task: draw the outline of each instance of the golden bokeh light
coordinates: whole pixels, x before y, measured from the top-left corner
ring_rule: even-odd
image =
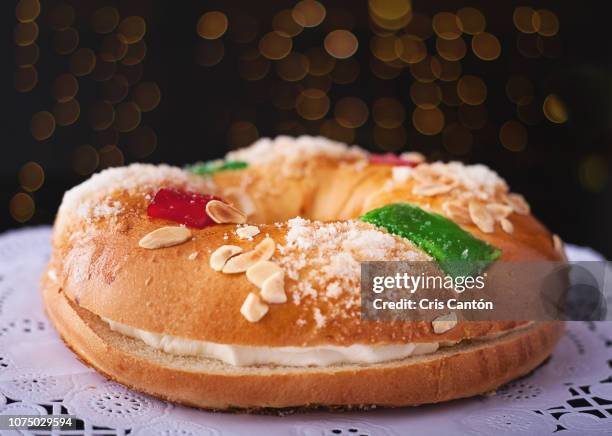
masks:
[[[391,63],[383,62],[373,57],[370,60],[370,68],[374,76],[382,80],[389,80],[393,79],[397,77],[401,74],[402,70],[401,66],[396,66]]]
[[[392,61],[398,58],[398,54],[396,49],[396,45],[398,42],[398,38],[394,35],[388,35],[382,36],[374,35],[370,41],[370,47],[372,54],[380,60],[387,62]]]
[[[296,52],[292,52],[286,57],[276,63],[276,74],[284,80],[293,82],[298,81],[304,78],[308,72],[309,68],[309,63],[308,58],[304,55]]]
[[[247,146],[256,141],[259,137],[259,132],[253,123],[248,121],[237,121],[232,123],[228,132],[228,142],[231,148],[239,148]]]
[[[303,27],[314,27],[319,25],[324,19],[326,15],[326,9],[322,4],[314,0],[302,0],[294,6],[291,13],[294,21]]]
[[[15,10],[15,14],[18,21],[25,23],[34,21],[39,15],[41,10],[41,6],[39,0],[18,0]]]
[[[140,124],[141,118],[141,111],[137,104],[133,102],[123,102],[116,106],[115,112],[114,128],[122,133],[129,132],[135,129]]]
[[[436,50],[440,57],[446,60],[451,61],[457,61],[461,59],[466,55],[467,49],[464,39],[460,37],[452,40],[445,39],[438,37],[436,40]]]
[[[141,125],[136,129],[128,134],[127,141],[127,146],[130,153],[135,157],[139,159],[145,158],[153,153],[157,146],[157,136],[153,129],[148,126]]]
[[[438,84],[432,82],[426,83],[415,81],[410,85],[410,96],[415,105],[424,109],[432,109],[438,106],[442,99],[442,92]]]
[[[254,40],[257,35],[259,28],[257,20],[249,15],[239,14],[232,17],[232,24],[229,29],[230,38],[235,42],[241,44],[245,44]]]
[[[30,65],[30,66],[19,67],[15,70],[13,80],[14,85],[15,89],[19,92],[29,92],[35,87],[38,82],[38,73],[35,67]]]
[[[147,47],[144,38],[138,42],[134,44],[129,45],[126,53],[120,62],[126,65],[131,66],[139,63],[143,60],[145,56],[147,51]]]
[[[295,109],[301,117],[307,120],[317,120],[322,118],[326,115],[330,108],[330,100],[326,93],[318,89],[305,89],[297,96]]]
[[[346,84],[354,82],[358,77],[360,73],[360,66],[358,62],[354,59],[346,59],[344,60],[340,60],[336,62],[334,68],[331,73],[332,79],[334,83],[341,84]]]
[[[47,139],[54,133],[56,125],[55,120],[53,116],[50,112],[46,111],[41,111],[33,114],[30,124],[30,131],[35,140],[42,141]]]
[[[112,32],[116,28],[119,23],[120,16],[118,10],[114,7],[107,6],[109,7],[102,7],[93,12],[91,23],[92,25],[92,29],[95,33],[102,34],[106,34]]]
[[[120,74],[116,74],[109,80],[104,82],[101,89],[101,93],[103,100],[111,104],[116,104],[122,101],[127,96],[129,89],[129,85],[128,81],[124,76]]]
[[[410,0],[369,0],[368,3],[370,13],[383,20],[391,21],[400,19],[410,14],[412,7]]]
[[[539,15],[533,8],[525,6],[515,8],[513,15],[513,20],[514,24],[519,31],[526,34],[530,34],[538,32],[541,24]]]
[[[527,58],[534,59],[540,57],[543,53],[543,42],[542,37],[536,34],[517,34],[517,49],[523,56]]]
[[[334,111],[335,121],[341,126],[352,129],[360,127],[367,122],[369,115],[369,111],[368,107],[364,101],[356,97],[344,97],[335,104]]]
[[[372,117],[376,124],[383,128],[390,129],[398,127],[405,121],[406,113],[404,107],[397,99],[389,97],[383,97],[375,101],[372,107]]]
[[[309,69],[308,74],[315,76],[323,76],[329,74],[335,66],[336,62],[335,58],[331,57],[324,49],[318,47],[314,47],[309,49],[305,53],[308,59],[309,63]]]
[[[457,10],[457,16],[460,29],[465,33],[471,35],[476,35],[484,31],[486,27],[486,19],[480,10],[470,7],[465,7]]]
[[[467,104],[461,104],[458,109],[457,114],[460,123],[467,128],[473,130],[478,130],[483,128],[486,124],[488,116],[488,112],[486,107],[484,104],[476,106]]]
[[[137,42],[143,38],[146,32],[146,22],[142,17],[138,16],[129,16],[122,20],[117,30],[117,35],[124,43],[128,44],[132,44]]]
[[[58,2],[47,14],[47,19],[50,26],[53,30],[63,30],[73,25],[75,17],[75,12],[74,8],[70,5],[64,2]]]
[[[462,32],[459,23],[459,19],[455,14],[448,12],[440,12],[435,14],[432,20],[432,27],[434,31],[439,37],[443,39],[450,40],[456,39],[460,37]]]
[[[29,22],[25,23],[19,22],[15,25],[14,32],[14,40],[17,46],[26,46],[34,43],[38,37],[39,33],[38,25],[34,22]]]
[[[33,192],[38,190],[44,184],[45,176],[44,169],[37,162],[30,161],[23,165],[20,170],[18,176],[19,182],[21,186],[25,191],[29,192]]]
[[[417,107],[413,112],[412,121],[414,126],[419,133],[430,136],[440,133],[444,127],[445,121],[444,115],[439,108],[425,109]]]
[[[20,223],[24,223],[30,220],[34,214],[35,210],[35,205],[34,201],[31,196],[25,193],[16,193],[11,199],[9,203],[9,211],[11,215],[14,220]]]
[[[54,105],[53,112],[54,117],[58,126],[68,126],[76,122],[80,115],[80,105],[76,99],[71,99],[64,102],[58,102]]]
[[[578,172],[580,184],[588,191],[597,193],[604,190],[608,182],[609,174],[608,164],[603,156],[596,154],[590,154],[580,161]]]
[[[266,76],[270,69],[270,61],[261,55],[257,49],[250,49],[241,55],[239,63],[239,68],[241,76],[246,80],[251,81],[255,81],[263,79]]]
[[[80,39],[78,31],[72,27],[68,27],[68,28],[54,32],[53,39],[53,45],[55,52],[61,55],[67,55],[73,52],[78,46]]]
[[[456,61],[450,61],[443,59],[436,58],[438,63],[440,67],[438,76],[436,77],[440,80],[446,82],[456,81],[461,75],[462,71],[462,67],[460,62]],[[437,71],[433,71],[434,73]]]
[[[86,48],[80,48],[73,53],[70,57],[69,62],[69,68],[72,73],[77,77],[86,75],[92,72],[95,66],[96,62],[96,56],[92,49]]]
[[[454,155],[464,155],[470,152],[474,140],[473,135],[469,129],[462,125],[457,123],[452,123],[445,127],[442,133],[442,139],[444,147],[448,152]]]
[[[427,83],[435,81],[440,74],[441,70],[441,66],[437,59],[430,56],[426,56],[425,58],[418,62],[410,65],[409,69],[414,78],[420,82]]]
[[[221,37],[228,29],[228,21],[227,17],[223,12],[217,11],[211,11],[202,15],[199,19],[196,28],[197,33],[201,38],[208,39],[216,39]]]
[[[540,26],[538,30],[538,33],[543,36],[550,37],[555,35],[558,33],[560,25],[559,26],[559,21],[555,13],[549,10],[545,9],[541,9],[537,11],[537,13],[540,19]]]
[[[105,101],[96,101],[90,109],[89,108],[88,119],[89,123],[93,130],[98,131],[102,131],[109,128],[114,123],[115,113],[113,106],[109,103]],[[111,142],[108,143],[116,144],[115,139]]]
[[[207,67],[216,65],[223,59],[225,52],[225,48],[222,41],[218,39],[214,40],[201,40],[196,50],[195,60],[198,65],[207,66]]]
[[[497,37],[487,32],[481,32],[473,37],[471,43],[472,49],[475,55],[482,60],[489,61],[497,59],[501,53],[501,44]]]
[[[399,150],[405,146],[407,141],[407,134],[406,130],[402,125],[394,128],[386,128],[376,125],[373,130],[373,139],[375,144],[380,148],[386,151],[391,152]]]
[[[286,9],[277,13],[274,17],[272,22],[272,26],[274,30],[278,32],[283,34],[288,37],[292,37],[296,36],[302,32],[303,26],[296,22],[294,18],[291,10]]]
[[[527,77],[517,75],[510,77],[506,85],[506,94],[513,103],[521,105],[529,103],[533,99],[534,93],[534,85]]]
[[[332,57],[339,59],[345,59],[354,55],[358,48],[358,41],[354,34],[347,30],[336,30],[329,33],[324,40],[324,48]]]
[[[427,55],[427,48],[421,39],[413,35],[405,34],[398,38],[395,39],[395,50],[398,57],[403,61],[409,64],[414,64],[423,60]]]
[[[457,83],[457,94],[464,103],[472,105],[480,105],[486,100],[487,94],[487,88],[483,80],[477,76],[469,75],[464,75]]]
[[[154,109],[159,105],[161,98],[161,92],[159,87],[156,82],[149,81],[145,82],[142,82],[135,86],[132,96],[133,100],[138,106],[141,112],[148,112]]]
[[[128,45],[120,38],[115,34],[112,34],[105,36],[102,42],[100,50],[99,55],[102,59],[108,62],[118,61],[124,58],[126,54],[128,49]]]
[[[87,176],[94,172],[97,168],[99,163],[99,156],[97,150],[90,145],[81,145],[73,152],[72,161],[72,169],[78,174],[82,176]]]
[[[291,52],[292,46],[292,39],[276,31],[272,31],[263,36],[259,42],[259,49],[262,55],[271,60],[278,60],[284,58]]]
[[[15,49],[15,64],[19,67],[32,66],[38,62],[40,52],[37,44],[34,43],[27,46],[17,46]]]
[[[355,133],[354,129],[339,124],[336,120],[332,119],[328,119],[322,123],[319,131],[320,135],[333,140],[349,144],[353,143],[355,138]]]
[[[549,94],[545,99],[543,103],[543,110],[544,114],[548,120],[552,122],[558,124],[566,123],[569,117],[566,105],[563,101],[558,95],[554,94]]]
[[[95,66],[90,76],[94,80],[99,82],[103,82],[108,80],[112,78],[116,71],[116,63],[104,61],[101,57],[97,57]]]
[[[505,148],[511,151],[522,151],[527,147],[528,137],[527,129],[519,121],[511,120],[504,123],[500,129],[499,135],[500,141]]]
[[[124,166],[125,161],[123,153],[119,148],[114,145],[104,145],[98,152],[99,158],[98,169],[100,170],[112,167]]]

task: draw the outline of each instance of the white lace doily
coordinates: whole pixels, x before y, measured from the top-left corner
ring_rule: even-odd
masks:
[[[431,435],[435,434],[486,435],[496,434],[577,436],[581,435],[612,434],[612,322],[570,322],[567,332],[550,360],[529,376],[505,386],[494,395],[414,408],[347,413],[315,413],[297,414],[284,417],[212,413],[173,405],[129,390],[105,379],[83,364],[64,346],[45,316],[39,296],[39,276],[49,255],[50,228],[42,227],[11,232],[0,236],[0,414],[75,414],[78,418],[78,430],[53,434],[58,435],[261,435],[288,434],[296,436],[327,435],[331,436],[390,435]],[[570,249],[572,259],[595,260],[598,256],[586,249]]]

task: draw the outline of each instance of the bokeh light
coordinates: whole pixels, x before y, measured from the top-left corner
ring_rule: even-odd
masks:
[[[105,101],[99,101],[94,103],[89,110],[88,119],[89,123],[93,130],[98,131],[102,131],[109,128],[114,122],[115,116],[115,111],[113,105]],[[107,143],[115,144],[117,141],[111,141]]]
[[[471,35],[476,35],[484,31],[486,27],[486,19],[480,10],[472,7],[465,7],[457,10],[457,16],[460,28],[464,33]]]
[[[283,34],[288,37],[292,37],[296,36],[302,32],[303,26],[296,22],[294,18],[291,10],[286,9],[277,13],[274,17],[272,22],[272,26],[274,30],[278,32]]]
[[[195,60],[198,65],[209,67],[216,65],[223,59],[225,52],[225,48],[223,42],[219,39],[214,40],[201,40],[196,50]]]
[[[114,128],[122,133],[132,131],[140,124],[141,118],[141,111],[137,104],[133,102],[122,102],[115,108],[115,112]]]
[[[471,43],[472,49],[475,55],[482,60],[489,61],[497,59],[501,53],[501,44],[497,37],[487,32],[481,32],[473,37]]]
[[[78,119],[80,115],[80,105],[76,99],[71,99],[64,102],[58,102],[54,105],[53,112],[54,117],[58,126],[68,126],[75,123]]]
[[[231,148],[237,148],[244,147],[251,144],[257,140],[259,136],[258,130],[252,122],[244,121],[238,121],[231,124],[228,134],[228,142]]]
[[[404,107],[397,99],[389,97],[384,97],[376,100],[372,107],[372,117],[377,125],[386,129],[390,129],[398,127],[403,124],[406,114]]]
[[[9,205],[9,211],[13,219],[18,222],[24,223],[30,220],[34,214],[35,210],[35,204],[33,198],[29,195],[25,193],[16,193],[11,199]]]
[[[132,44],[137,42],[143,38],[145,34],[146,30],[146,22],[142,17],[138,16],[129,16],[122,20],[117,29],[117,35],[124,43],[128,44]]]
[[[221,37],[228,29],[228,21],[227,17],[223,12],[217,11],[211,11],[204,14],[199,18],[196,29],[197,33],[201,38],[208,39],[216,39]]]
[[[87,176],[94,172],[97,168],[99,163],[99,156],[97,150],[90,145],[81,145],[74,150],[72,157],[72,169],[78,174],[82,176]]]
[[[295,5],[292,10],[292,16],[296,23],[297,23],[303,27],[314,27],[319,25],[324,19],[326,15],[326,9],[322,4],[314,0],[302,0]]]
[[[119,148],[114,145],[104,145],[98,152],[99,159],[98,168],[100,170],[111,167],[123,166],[125,161],[123,153]]]
[[[435,135],[441,132],[444,127],[445,121],[444,115],[439,108],[427,109],[418,107],[413,111],[412,120],[413,124],[417,131],[424,135]]]
[[[304,54],[293,52],[276,63],[276,73],[284,80],[293,82],[298,81],[304,78],[308,72],[309,68],[309,60]]]
[[[414,35],[405,34],[395,40],[395,50],[398,57],[403,61],[409,64],[417,63],[423,60],[427,55],[427,48],[421,39]]]
[[[27,46],[17,46],[15,49],[15,64],[20,67],[32,66],[38,62],[40,51],[38,45],[34,43]]]
[[[120,16],[118,10],[114,7],[107,6],[109,7],[102,7],[98,9],[93,13],[91,22],[93,31],[99,34],[106,34],[112,32],[116,28],[119,23]]]
[[[487,88],[483,80],[476,76],[470,75],[465,75],[457,82],[457,93],[459,97],[464,103],[472,105],[480,105],[486,100],[487,92]]]
[[[47,15],[47,19],[50,26],[53,30],[63,30],[73,25],[75,17],[75,12],[74,8],[70,5],[62,1],[60,1],[48,11]]]
[[[38,74],[37,69],[33,66],[26,66],[24,67],[19,67],[15,70],[13,80],[14,85],[15,89],[19,92],[29,92],[35,87],[38,82]]]
[[[439,56],[444,59],[450,61],[457,61],[461,59],[466,55],[467,49],[465,42],[462,38],[458,38],[450,40],[438,37],[436,40],[436,50]]]
[[[19,0],[15,8],[15,13],[17,20],[23,23],[31,22],[37,19],[39,15],[41,10],[41,6],[39,0]]]
[[[62,55],[67,55],[73,52],[78,46],[80,39],[79,34],[76,29],[69,27],[68,28],[54,32],[53,37],[53,46],[56,53]]]
[[[39,30],[38,25],[34,22],[27,22],[25,23],[19,22],[15,25],[14,32],[14,39],[15,43],[19,46],[26,46],[31,44],[35,42],[39,34]]]
[[[357,128],[365,124],[369,116],[369,111],[368,107],[364,101],[356,97],[344,97],[335,104],[334,111],[335,118],[338,124],[347,128]]]
[[[148,112],[154,109],[159,105],[161,98],[161,92],[157,83],[150,81],[142,82],[135,86],[132,96],[133,100],[138,106],[141,112]]]
[[[291,52],[292,46],[292,39],[277,31],[272,31],[263,36],[259,42],[259,49],[262,55],[271,60],[278,60],[284,58]]]
[[[609,170],[608,165],[604,157],[598,154],[590,154],[581,160],[579,165],[578,172],[579,180],[582,187],[588,191],[596,193],[603,191],[607,184],[609,176]]]
[[[358,48],[358,41],[354,34],[347,30],[336,30],[329,33],[324,40],[324,46],[326,51],[335,58],[340,59],[345,59],[354,55]]]
[[[352,128],[339,124],[335,119],[329,119],[324,121],[321,125],[319,132],[322,136],[326,137],[333,140],[343,142],[349,144],[353,143],[355,136],[355,132]]]
[[[33,114],[30,124],[30,131],[35,140],[42,141],[48,139],[52,135],[55,130],[56,124],[55,119],[51,113],[47,111],[41,111]]]
[[[544,114],[548,120],[554,123],[559,124],[565,123],[569,118],[567,109],[565,104],[559,96],[555,94],[549,94],[545,99],[543,105],[543,110]]]
[[[154,152],[157,146],[157,136],[154,130],[148,126],[142,125],[127,134],[127,146],[130,153],[136,158],[141,159],[148,157]]]
[[[301,117],[307,120],[317,120],[322,118],[326,115],[330,108],[330,101],[326,93],[318,89],[306,89],[300,93],[296,100],[296,110]]]
[[[28,192],[33,192],[38,190],[44,184],[45,176],[44,170],[41,165],[35,162],[31,161],[23,165],[20,170],[18,176],[19,183],[24,190]]]
[[[528,34],[534,33],[538,32],[541,23],[539,14],[532,8],[527,6],[520,6],[515,9],[513,15],[513,22],[517,29],[523,33]]]
[[[70,57],[69,62],[69,68],[72,73],[76,76],[83,76],[88,74],[92,72],[95,66],[96,60],[96,56],[92,49],[86,48],[80,48],[73,53]]]
[[[528,138],[527,130],[523,124],[515,120],[506,121],[500,128],[499,137],[500,141],[504,147],[511,151],[522,151],[527,146]]]
[[[459,24],[459,20],[455,14],[448,12],[440,12],[435,14],[432,20],[432,27],[434,31],[439,37],[443,39],[450,40],[456,39],[460,37],[462,32]]]
[[[438,84],[431,82],[429,83],[415,82],[410,85],[410,96],[415,105],[424,109],[432,109],[438,106],[442,99],[442,92]]]

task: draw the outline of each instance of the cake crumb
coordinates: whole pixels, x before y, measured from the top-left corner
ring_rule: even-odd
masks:
[[[191,253],[188,257],[189,260],[195,260],[198,256],[199,252],[197,251],[195,251]]]

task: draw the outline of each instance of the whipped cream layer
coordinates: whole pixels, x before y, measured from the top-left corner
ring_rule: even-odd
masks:
[[[174,336],[155,333],[139,329],[107,319],[102,318],[109,324],[111,329],[124,335],[141,340],[149,346],[171,354],[185,356],[196,356],[220,360],[225,363],[236,366],[249,366],[262,364],[300,367],[311,366],[329,366],[339,364],[369,364],[378,363],[401,359],[406,357],[431,353],[437,351],[440,344],[436,342],[432,343],[414,343],[383,345],[366,345],[356,344],[347,346],[324,345],[308,347],[267,347],[223,344],[211,342],[186,339]]]

